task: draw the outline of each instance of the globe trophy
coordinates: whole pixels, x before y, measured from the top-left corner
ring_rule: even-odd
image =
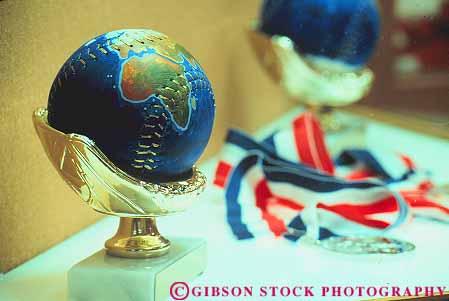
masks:
[[[305,109],[313,112],[319,118],[331,156],[336,156],[344,149],[365,146],[364,123],[362,119],[346,114],[335,112],[334,108],[346,106],[357,102],[369,92],[375,75],[366,65],[373,53],[379,36],[380,26],[380,17],[377,2],[373,0],[265,0],[262,5],[260,17],[250,28],[248,38],[260,63],[274,81],[281,86],[289,98],[303,105]],[[369,236],[353,237],[339,236],[317,241],[315,232],[319,228],[320,218],[316,205],[305,209],[312,225],[308,234],[304,238],[315,244],[333,251],[351,254],[364,254],[383,253],[395,254],[414,250],[414,244],[390,238]]]
[[[162,34],[151,30],[129,29],[113,31],[99,36],[89,41],[76,50],[60,69],[51,87],[47,108],[37,109],[32,116],[35,128],[48,157],[61,176],[91,208],[101,213],[120,217],[119,229],[116,234],[104,243],[106,248],[74,266],[68,274],[70,300],[161,300],[167,297],[171,282],[189,280],[203,272],[206,264],[206,246],[204,240],[195,238],[177,238],[170,241],[159,233],[155,218],[180,212],[188,208],[205,187],[206,178],[194,164],[202,153],[210,137],[215,113],[215,101],[209,80],[193,56],[181,46]]]
[[[372,71],[364,65],[373,53],[379,34],[379,13],[376,3],[371,0],[347,0],[343,1],[323,0],[264,0],[259,20],[252,25],[249,31],[249,40],[261,64],[273,80],[281,86],[289,98],[303,105],[317,115],[326,133],[332,133],[355,127],[354,121],[345,121],[333,113],[333,108],[348,105],[358,101],[369,92],[374,78]]]

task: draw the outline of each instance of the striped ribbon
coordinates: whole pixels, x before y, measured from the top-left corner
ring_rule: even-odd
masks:
[[[274,133],[261,142],[256,141],[247,135],[236,130],[229,130],[215,176],[214,183],[225,190],[227,220],[234,235],[240,240],[262,235],[271,235],[296,240],[306,233],[315,239],[323,239],[333,236],[375,236],[404,224],[410,217],[410,210],[424,212],[429,216],[449,220],[448,208],[429,199],[428,195],[432,188],[431,182],[418,173],[411,159],[403,155],[377,153],[361,149],[345,150],[334,162],[330,157],[318,122],[311,113],[304,113],[293,121],[290,128]]]

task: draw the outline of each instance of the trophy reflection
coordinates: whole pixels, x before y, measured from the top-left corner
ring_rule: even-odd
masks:
[[[259,21],[252,25],[249,31],[249,40],[260,63],[274,81],[282,87],[289,99],[299,103],[309,110],[315,113],[320,120],[322,128],[328,133],[341,131],[355,126],[352,122],[348,122],[333,113],[334,108],[350,105],[360,100],[370,91],[375,75],[365,64],[372,54],[379,34],[379,17],[376,2],[361,0],[339,1],[308,0],[304,1],[268,0],[263,3]]]
[[[105,249],[76,264],[68,273],[70,300],[166,300],[171,282],[189,280],[203,272],[206,264],[206,243],[201,238],[175,238],[171,241],[160,234],[156,225],[156,217],[171,215],[186,210],[205,188],[206,178],[194,164],[202,153],[210,137],[215,113],[215,103],[211,86],[204,72],[189,52],[163,34],[151,30],[127,29],[105,33],[87,42],[76,51],[61,68],[51,88],[47,108],[37,109],[33,115],[34,126],[48,157],[60,175],[73,190],[95,211],[121,218],[117,233],[105,243]]]

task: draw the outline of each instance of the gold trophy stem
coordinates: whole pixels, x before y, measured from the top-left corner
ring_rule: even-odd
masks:
[[[335,112],[333,107],[324,105],[307,104],[305,107],[306,110],[312,112],[320,121],[322,130],[327,133],[338,132],[336,131],[342,130],[342,125],[339,121],[335,116],[334,112]]]
[[[120,223],[117,233],[110,239],[106,241],[105,245],[107,254],[113,256],[128,258],[147,258],[160,256],[166,254],[170,247],[170,241],[163,237],[159,232],[156,225],[156,221],[154,217],[139,218],[125,217],[120,217]]]

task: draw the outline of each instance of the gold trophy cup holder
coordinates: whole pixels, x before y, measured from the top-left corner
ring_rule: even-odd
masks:
[[[338,61],[315,56],[300,55],[295,49],[294,43],[290,38],[283,36],[270,36],[258,30],[257,24],[253,24],[248,31],[248,38],[261,65],[272,79],[283,88],[288,98],[303,105],[307,109],[315,113],[320,120],[323,128],[327,132],[337,132],[345,128],[333,113],[333,108],[353,104],[369,93],[374,79],[374,73],[368,68],[363,68],[359,70],[355,70]]]
[[[144,258],[160,256],[168,252],[171,243],[159,234],[156,224],[155,217],[169,215],[183,211],[189,207],[196,198],[205,188],[206,180],[205,176],[194,166],[192,178],[184,181],[163,183],[150,183],[141,181],[130,176],[113,164],[95,144],[92,140],[85,136],[77,134],[66,134],[55,129],[50,126],[47,119],[48,111],[44,107],[35,111],[33,115],[33,122],[37,133],[48,157],[60,175],[69,185],[90,207],[101,213],[120,217],[120,224],[117,233],[104,244],[109,255],[130,258]]]

